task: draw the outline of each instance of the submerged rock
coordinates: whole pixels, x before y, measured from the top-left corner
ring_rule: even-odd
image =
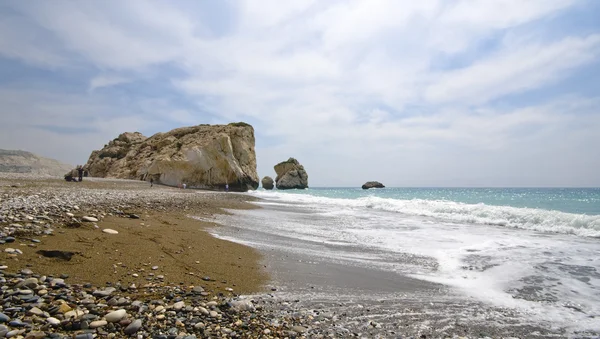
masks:
[[[308,175],[304,168],[297,160],[293,158],[289,158],[288,160],[280,163],[274,166],[275,172],[278,174],[275,180],[277,189],[303,189],[308,188]]]

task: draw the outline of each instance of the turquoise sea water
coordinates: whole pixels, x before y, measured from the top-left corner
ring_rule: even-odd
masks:
[[[368,197],[377,197],[389,199],[406,200],[420,199],[434,201],[449,201],[467,204],[483,204],[497,206],[507,206],[519,208],[527,208],[553,210],[569,213],[592,215],[600,215],[600,188],[389,188],[364,190],[360,188],[324,187],[317,187],[304,190],[276,191],[280,193],[303,194],[321,197],[345,199],[356,199]]]

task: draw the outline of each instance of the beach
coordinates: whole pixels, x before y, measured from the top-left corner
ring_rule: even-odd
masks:
[[[21,175],[4,174],[0,179],[0,207],[1,231],[0,276],[4,303],[0,307],[0,337],[75,337],[80,338],[137,336],[168,337],[288,337],[293,323],[283,322],[271,323],[272,314],[261,306],[261,300],[237,299],[239,294],[260,293],[266,290],[269,276],[261,261],[261,254],[249,247],[211,237],[204,229],[218,226],[189,217],[225,213],[223,209],[256,208],[245,202],[251,198],[240,195],[177,189],[138,181],[85,178],[83,182],[67,182],[59,179]],[[117,321],[108,320],[110,312],[125,312]]]
[[[2,230],[0,249],[0,275],[4,304],[0,305],[0,337],[113,338],[125,337],[180,338],[228,337],[257,338],[592,338],[596,322],[593,307],[584,303],[563,305],[547,295],[560,293],[545,286],[543,279],[568,281],[569,276],[544,276],[533,282],[525,280],[506,297],[493,281],[509,281],[495,274],[495,268],[508,278],[512,271],[489,251],[457,242],[479,241],[487,235],[505,243],[513,234],[499,226],[459,226],[459,224],[371,209],[363,210],[362,200],[328,200],[307,191],[304,196],[295,191],[284,193],[258,191],[245,194],[180,189],[129,180],[86,178],[80,184],[52,178],[4,174],[0,180],[0,214]],[[598,248],[594,239],[526,232],[517,234],[568,248],[578,243],[579,251]],[[448,271],[447,253],[440,255],[421,253],[421,248],[442,251],[446,247],[464,248],[469,266],[457,261],[458,272]],[[582,266],[575,278],[594,277],[591,266]],[[440,278],[440,273],[458,277],[462,285]],[[548,324],[558,310],[565,321]],[[579,289],[578,293],[585,293],[595,285]],[[447,232],[460,232],[460,239]],[[61,255],[44,256],[59,250]],[[523,244],[513,247],[522,252]]]

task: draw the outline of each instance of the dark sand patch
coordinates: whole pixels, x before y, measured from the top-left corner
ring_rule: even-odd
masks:
[[[224,213],[222,208],[252,208],[243,200],[250,198],[239,194],[209,193],[165,187],[150,187],[143,182],[127,181],[85,181],[81,183],[71,183],[51,180],[21,181],[23,186],[14,190],[24,190],[19,194],[30,194],[29,189],[70,188],[75,191],[83,189],[89,191],[110,189],[116,193],[132,190],[164,192],[169,190],[175,195],[174,199],[162,201],[158,198],[148,202],[147,196],[123,211],[123,215],[108,215],[96,223],[82,222],[80,227],[57,226],[53,235],[21,236],[10,247],[21,249],[24,253],[16,256],[0,252],[0,261],[8,266],[7,272],[17,272],[24,268],[29,268],[38,273],[58,277],[64,274],[68,275],[67,283],[89,283],[95,286],[119,283],[123,286],[134,284],[139,288],[151,282],[161,285],[199,285],[210,291],[228,293],[224,288],[232,288],[235,294],[261,292],[269,276],[260,263],[261,255],[252,248],[212,237],[205,229],[219,226],[194,219],[188,216],[207,216],[217,213]],[[110,198],[95,205],[82,206],[76,217],[99,211],[111,212]],[[76,253],[69,259],[44,257],[38,250],[58,250]],[[117,230],[119,234],[108,234],[101,231],[107,228]],[[133,212],[141,218],[135,220],[126,216]],[[40,243],[32,243],[29,237],[40,239]],[[210,277],[210,281],[204,281],[202,277]],[[165,279],[157,279],[161,274]],[[158,265],[156,271],[151,268]]]

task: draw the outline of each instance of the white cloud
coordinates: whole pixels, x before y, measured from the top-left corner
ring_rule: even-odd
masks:
[[[341,179],[335,173],[347,173],[349,183],[377,172],[398,184],[461,184],[477,184],[488,180],[476,174],[485,169],[494,177],[517,181],[522,170],[507,169],[505,164],[520,161],[534,170],[536,163],[522,160],[532,153],[539,162],[551,156],[555,171],[540,179],[540,185],[561,177],[568,167],[572,170],[598,152],[582,147],[582,135],[597,139],[588,129],[598,125],[597,111],[583,117],[587,124],[577,124],[572,106],[583,97],[547,98],[535,104],[497,107],[489,103],[511,94],[541,89],[550,84],[556,84],[571,75],[574,69],[599,61],[600,35],[563,32],[544,38],[535,33],[574,6],[585,3],[576,0],[402,1],[391,0],[305,1],[232,1],[227,30],[218,33],[219,25],[208,26],[202,18],[211,15],[211,4],[181,1],[176,4],[157,1],[85,2],[75,6],[70,2],[57,0],[50,3],[9,2],[18,15],[0,14],[0,55],[39,67],[64,70],[72,74],[84,68],[89,88],[87,95],[18,91],[15,98],[0,95],[3,108],[22,113],[3,116],[4,121],[30,126],[23,116],[64,125],[81,117],[99,130],[82,148],[97,148],[96,141],[113,139],[118,133],[131,129],[164,130],[165,123],[188,124],[249,120],[255,124],[258,140],[277,140],[278,144],[267,144],[258,149],[260,171],[269,172],[272,164],[295,155],[308,167],[318,169],[312,177],[318,185]],[[153,80],[162,82],[142,95],[128,86],[126,95],[109,97],[97,89],[142,79],[147,88]],[[578,149],[562,156],[551,155],[551,147]],[[45,136],[54,143],[70,140],[66,135],[58,139]],[[493,48],[480,43],[487,40],[497,41]],[[557,159],[574,162],[572,166],[559,164]],[[557,143],[558,135],[569,145]]]
[[[541,87],[564,77],[565,72],[589,62],[597,61],[600,54],[600,33],[582,38],[566,38],[560,41],[547,45],[528,45],[506,46],[500,53],[488,59],[477,62],[465,68],[441,74],[427,90],[425,94],[427,99],[436,102],[454,101],[458,102],[483,103],[506,94],[517,93],[522,91]]]
[[[89,90],[92,91],[99,88],[112,86],[125,83],[132,81],[125,77],[120,76],[116,75],[98,75],[90,80]]]

